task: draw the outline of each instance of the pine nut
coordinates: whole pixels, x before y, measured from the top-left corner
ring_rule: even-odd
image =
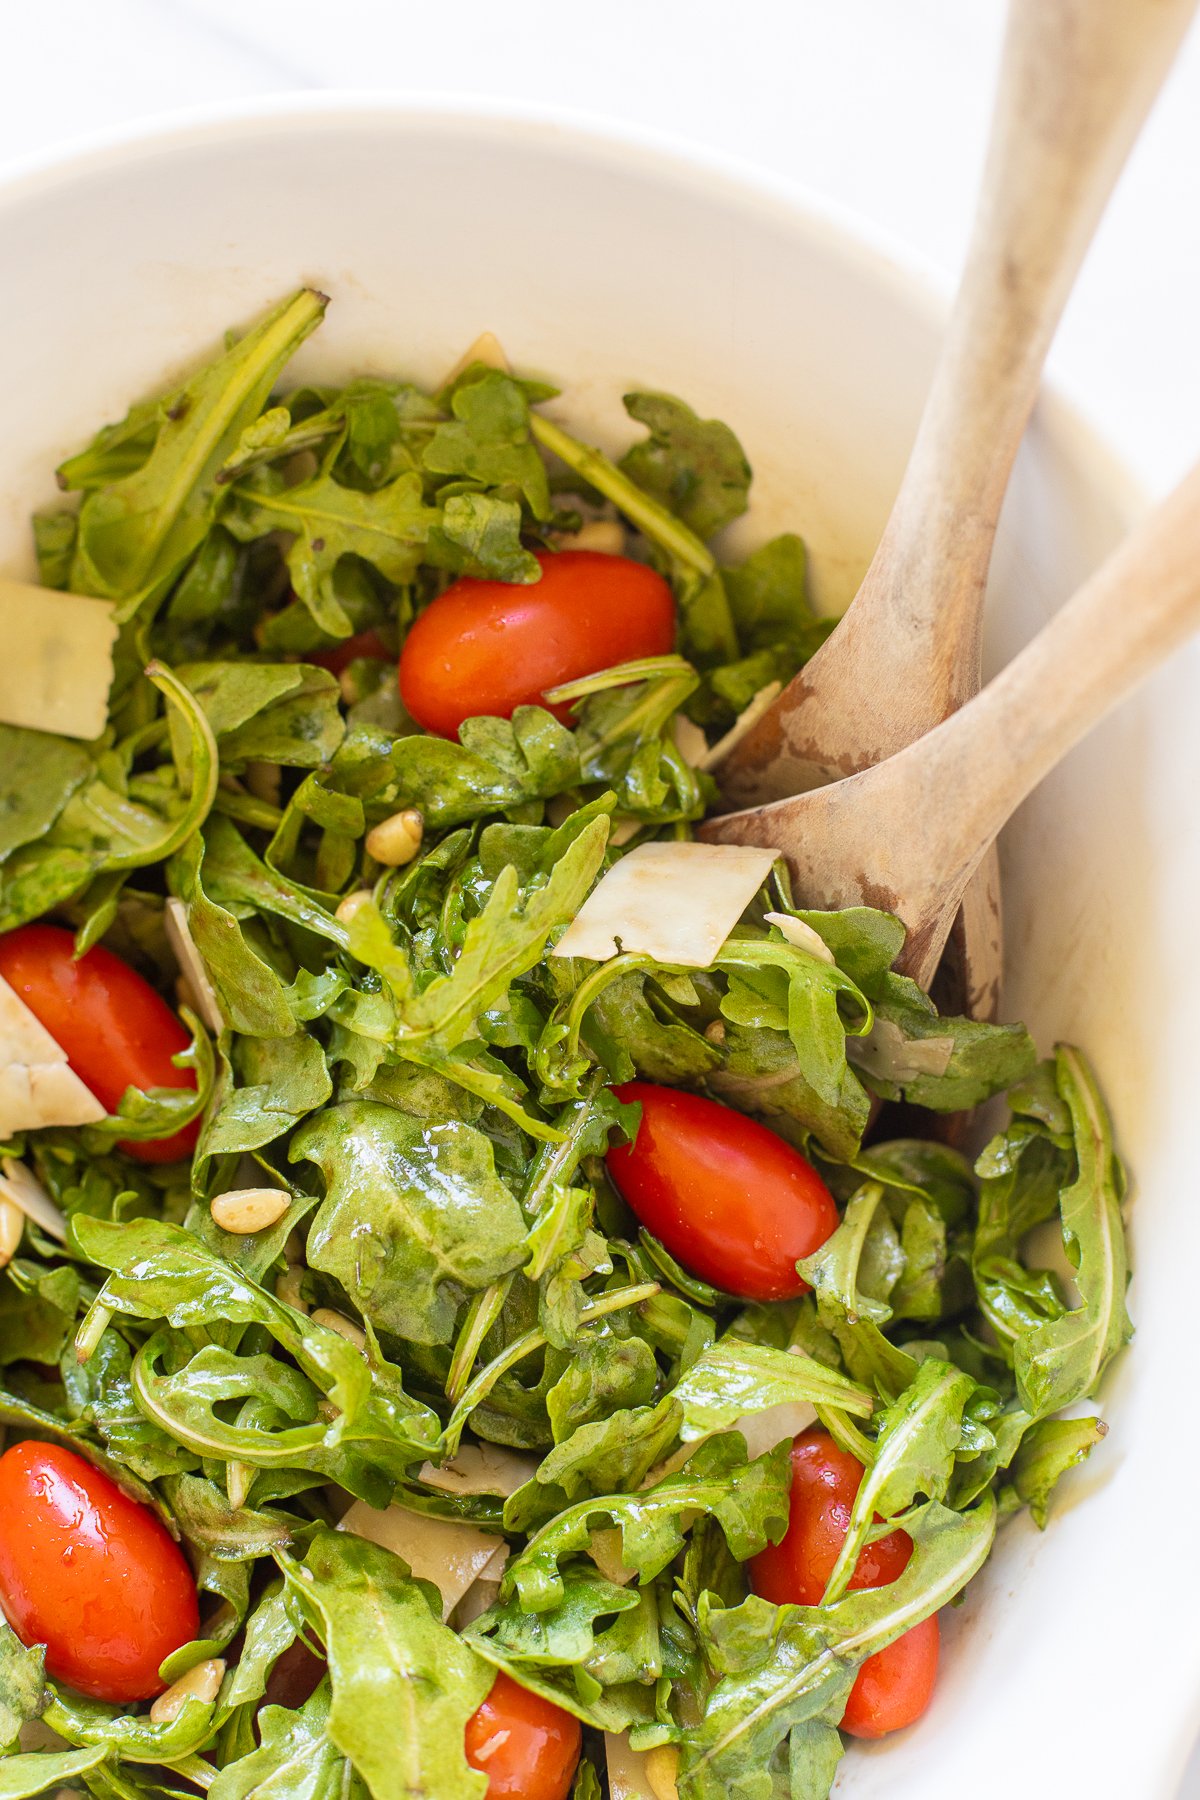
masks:
[[[215,1197],[211,1203],[211,1214],[214,1221],[221,1229],[236,1235],[250,1235],[266,1229],[283,1217],[290,1204],[290,1194],[275,1188],[245,1188],[232,1190]]]
[[[366,1350],[366,1337],[364,1332],[351,1320],[336,1310],[328,1308],[318,1308],[311,1315],[313,1323],[323,1326],[333,1331],[360,1350]]]
[[[285,1272],[277,1278],[274,1290],[276,1298],[283,1303],[302,1313],[307,1314],[309,1309],[303,1295],[302,1287],[304,1270],[296,1265],[290,1265]]]
[[[336,909],[335,917],[339,922],[348,925],[365,904],[374,899],[371,889],[363,888],[352,892],[344,897]]]
[[[150,1710],[150,1720],[156,1724],[170,1724],[179,1716],[188,1700],[194,1698],[208,1704],[216,1700],[227,1666],[222,1658],[211,1658],[198,1663],[163,1692],[154,1702]]]
[[[679,1750],[673,1745],[663,1745],[650,1750],[645,1754],[645,1771],[648,1782],[657,1800],[678,1800],[677,1778],[679,1761]]]
[[[726,1038],[726,1026],[723,1020],[715,1019],[705,1027],[703,1035],[706,1040],[715,1045],[720,1045],[724,1043]]]
[[[244,773],[244,784],[249,793],[264,803],[279,807],[281,800],[282,769],[279,765],[260,761],[250,761],[246,766]]]
[[[407,808],[387,818],[369,830],[366,839],[366,848],[369,855],[384,866],[397,867],[410,863],[417,855],[422,843],[424,823],[422,814],[416,808]]]
[[[578,532],[563,539],[563,547],[569,549],[580,549],[615,555],[623,555],[626,547],[626,536],[624,526],[617,520],[593,520],[585,522]]]
[[[5,1198],[0,1198],[0,1267],[5,1267],[16,1253],[20,1245],[24,1229],[25,1214],[14,1202]]]

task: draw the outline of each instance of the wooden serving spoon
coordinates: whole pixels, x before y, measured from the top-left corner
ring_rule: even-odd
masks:
[[[1011,0],[1005,47],[982,186],[962,280],[908,466],[880,544],[855,599],[837,630],[721,765],[719,778],[726,803],[743,807],[793,794],[878,763],[938,724],[979,689],[982,604],[998,517],[1017,450],[1036,396],[1048,346],[1111,189],[1186,28],[1197,0]],[[985,1017],[996,1009],[1001,957],[998,879],[977,882],[967,895],[957,937],[959,1008]]]
[[[800,901],[815,908],[867,904],[898,913],[909,933],[897,967],[927,988],[965,888],[998,832],[1017,806],[1080,738],[1200,624],[1200,469],[1198,464],[1169,498],[1144,520],[1052,620],[983,691],[923,738],[870,769],[786,800],[712,819],[698,833],[703,840],[775,847],[787,858]]]

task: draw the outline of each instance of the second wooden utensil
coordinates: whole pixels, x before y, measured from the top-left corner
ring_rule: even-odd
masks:
[[[936,725],[979,688],[982,603],[995,532],[1012,465],[1038,389],[1046,352],[1108,196],[1196,6],[1192,0],[1012,0],[988,155],[962,282],[906,472],[882,539],[858,594],[838,630],[722,764],[719,777],[727,804],[741,806],[781,798],[879,762]],[[999,898],[994,873],[970,888],[957,935],[957,1009],[994,1015],[1000,972]]]
[[[1003,672],[961,710],[916,743],[870,769],[793,798],[711,820],[698,833],[703,840],[774,847],[786,856],[800,901],[815,908],[867,904],[898,913],[909,933],[898,967],[928,987],[962,893],[999,830],[1022,800],[1097,721],[1200,625],[1200,464],[1166,502],[1153,512]]]

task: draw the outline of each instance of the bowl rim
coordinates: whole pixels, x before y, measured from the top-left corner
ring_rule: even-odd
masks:
[[[430,91],[338,87],[243,95],[155,113],[95,129],[0,162],[0,216],[78,180],[239,135],[249,140],[286,137],[301,123],[307,131],[405,129],[515,137],[547,150],[557,145],[614,167],[653,166],[658,176],[685,188],[721,189],[731,202],[820,235],[940,330],[948,314],[956,282],[943,268],[885,227],[802,182],[748,159],[669,130],[575,107],[447,90]],[[1103,492],[1127,526],[1150,502],[1145,484],[1092,419],[1086,406],[1050,379],[1044,380],[1035,413],[1065,444],[1084,477]]]
[[[800,181],[751,160],[665,129],[569,106],[440,90],[329,88],[244,95],[151,114],[80,133],[10,159],[0,159],[0,220],[77,182],[234,139],[250,143],[286,138],[302,128],[307,135],[342,132],[415,132],[506,141],[586,159],[599,168],[647,172],[664,184],[718,198],[784,229],[807,231],[940,334],[949,312],[956,280],[934,261],[880,224]],[[1126,529],[1149,505],[1148,488],[1076,397],[1068,397],[1053,377],[1043,381],[1032,422],[1052,435],[1083,479]],[[1196,1738],[1193,1719],[1181,1716],[1171,1731],[1174,1764],[1182,1770]]]

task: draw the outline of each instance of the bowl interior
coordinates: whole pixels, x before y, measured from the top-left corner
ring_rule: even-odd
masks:
[[[736,529],[742,543],[791,527],[808,539],[818,597],[832,608],[852,596],[898,481],[936,348],[939,311],[905,272],[822,213],[711,164],[622,139],[492,113],[345,107],[235,117],[111,147],[18,180],[0,194],[0,261],[6,272],[6,330],[0,343],[0,567],[30,572],[29,510],[54,501],[53,466],[70,448],[292,286],[311,280],[333,296],[327,322],[294,365],[298,377],[376,371],[436,379],[484,327],[497,333],[517,365],[561,382],[560,414],[607,446],[629,440],[619,395],[634,386],[665,387],[736,427],[756,471],[753,514]],[[1182,945],[1200,875],[1194,829],[1200,738],[1195,653],[1164,673],[1061,768],[1015,819],[1004,840],[1009,967],[1006,1012],[1027,1019],[1045,1049],[1059,1036],[1083,1043],[1098,1063],[1136,1181],[1136,1344],[1106,1389],[1111,1434],[1040,1535],[1023,1519],[1007,1527],[993,1562],[949,1623],[940,1689],[928,1719],[899,1741],[848,1755],[837,1791],[862,1797],[928,1794],[932,1758],[939,1792],[1001,1793],[1025,1769],[1038,1793],[1171,1795],[1187,1749],[1200,1673],[1200,1642],[1189,1627],[1198,1578],[1178,1570],[1168,1521],[1145,1531],[1145,1468],[1183,1494],[1189,1456],[1173,1390],[1191,1356],[1186,1277],[1200,1261],[1200,1210],[1193,1199],[1189,1080],[1200,977]],[[1013,651],[1113,544],[1129,511],[1126,483],[1071,415],[1045,402],[1024,447],[1005,514],[990,596],[989,657],[993,665]],[[1107,1703],[1120,1728],[1088,1729]]]

